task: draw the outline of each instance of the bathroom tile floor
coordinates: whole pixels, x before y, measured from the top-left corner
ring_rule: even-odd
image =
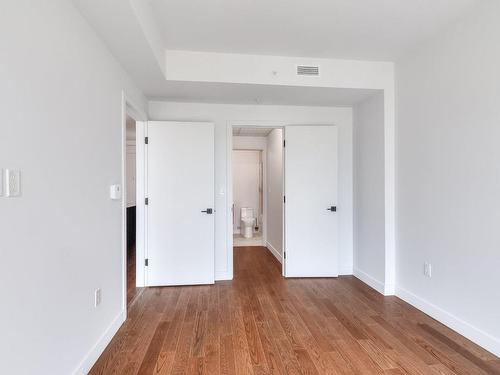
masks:
[[[240,234],[234,234],[233,237],[233,246],[237,247],[246,246],[264,246],[262,235],[259,233],[253,235],[255,236],[251,238],[245,238]]]

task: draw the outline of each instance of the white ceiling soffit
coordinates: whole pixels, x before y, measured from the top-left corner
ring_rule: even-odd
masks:
[[[166,49],[268,55],[322,57],[329,58],[392,61],[417,44],[431,37],[479,2],[480,0],[332,0],[216,0],[150,0],[158,24],[166,44]]]
[[[267,137],[273,129],[273,128],[251,127],[233,127],[233,136],[255,137]]]
[[[361,89],[353,89],[310,87],[263,85],[193,82],[167,81],[162,96],[153,99],[180,102],[196,102],[240,104],[286,105],[319,106],[351,106],[362,101],[377,92],[379,90]]]
[[[154,19],[149,3],[142,0],[72,0],[78,10],[100,37],[134,82],[143,92],[147,96],[155,96],[161,94],[165,83],[164,42]]]
[[[480,0],[420,0],[416,1],[384,0],[371,1],[361,0],[278,0],[270,2],[266,0],[221,0],[215,1],[193,0],[71,0],[147,98],[174,98],[181,101],[232,102],[259,102],[273,104],[324,105],[335,103],[349,105],[360,92],[340,91],[323,100],[305,90],[300,97],[304,102],[299,103],[298,94],[288,93],[280,97],[266,89],[259,96],[251,92],[256,88],[242,88],[235,84],[231,90],[228,86],[214,84],[213,88],[223,92],[208,92],[206,84],[198,87],[200,94],[192,90],[195,86],[165,81],[165,70],[179,67],[165,65],[166,49],[231,52],[225,64],[246,56],[235,56],[234,53],[292,56],[310,56],[374,60],[391,59],[405,47],[430,35]],[[380,88],[380,84],[361,85],[335,81],[314,85],[311,80],[328,78],[332,73],[320,66],[320,77],[306,77],[301,81],[284,79],[277,84],[289,85]],[[325,61],[334,68],[349,65],[349,70],[356,66],[363,72],[385,68],[377,66],[364,66],[369,62],[337,61]],[[201,79],[193,79],[192,70],[184,69],[186,77],[175,73],[170,79],[180,81],[225,82],[219,78],[201,74]],[[334,69],[338,76],[344,77],[343,71]],[[240,83],[268,83],[239,80]],[[290,60],[286,60],[284,69],[288,69]],[[259,64],[269,64],[261,59]]]

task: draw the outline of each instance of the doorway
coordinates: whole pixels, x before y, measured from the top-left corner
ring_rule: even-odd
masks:
[[[283,201],[284,194],[283,185],[283,129],[279,127],[241,126],[233,126],[232,131],[231,175],[232,187],[232,219],[233,251],[251,251],[255,247],[266,249],[280,264],[283,260],[283,216],[284,212]]]
[[[263,246],[264,189],[263,184],[264,170],[262,150],[233,149],[233,210],[235,214],[233,216],[233,236],[234,246]]]
[[[126,198],[125,196],[126,206],[126,297],[127,306],[131,306],[141,289],[136,286],[136,267],[137,225],[136,212],[137,204],[136,199],[137,185],[136,166],[137,160],[136,153],[136,121],[128,113],[126,116],[126,147],[125,168]]]
[[[235,200],[235,176],[233,154],[233,150],[256,150],[263,149],[264,168],[263,195],[264,205],[262,222],[263,226],[263,235],[262,246],[281,263],[282,275],[286,277],[336,277],[339,273],[339,237],[337,208],[338,196],[338,157],[337,126],[332,124],[318,125],[298,125],[276,126],[254,125],[247,123],[236,123],[231,125],[228,135],[229,152],[228,163],[231,175],[228,198],[231,219],[230,253],[233,261],[235,252],[239,252],[243,249],[249,250],[253,246],[241,246],[234,234],[243,236],[244,221],[237,227],[237,223],[243,214],[248,215],[250,222],[257,222],[256,209],[242,210],[242,204],[238,213],[238,204]]]

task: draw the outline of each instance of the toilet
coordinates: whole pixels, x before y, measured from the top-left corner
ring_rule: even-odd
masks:
[[[253,208],[246,207],[242,207],[240,211],[241,223],[240,230],[241,228],[241,233],[244,238],[252,238],[253,236],[253,231],[255,223],[254,210]]]

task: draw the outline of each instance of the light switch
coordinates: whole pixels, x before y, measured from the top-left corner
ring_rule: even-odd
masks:
[[[17,197],[21,195],[21,190],[20,171],[12,169],[5,169],[5,197]]]
[[[120,184],[110,185],[110,199],[115,200],[120,200],[122,196],[122,189]]]

